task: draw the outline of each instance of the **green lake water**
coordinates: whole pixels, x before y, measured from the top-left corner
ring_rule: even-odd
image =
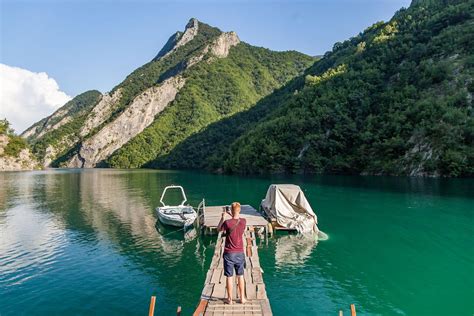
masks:
[[[205,276],[213,253],[214,237],[201,237],[192,230],[187,235],[157,225],[154,210],[165,185],[178,184],[184,186],[190,203],[196,206],[203,197],[209,206],[237,201],[257,208],[270,183],[295,183],[302,187],[318,216],[320,229],[329,234],[329,240],[319,242],[284,233],[259,243],[259,253],[268,295],[275,315],[336,315],[341,308],[349,315],[349,305],[354,302],[359,315],[474,315],[474,179],[428,179],[385,177],[303,176],[263,178],[214,175],[204,173],[144,170],[54,170],[48,171],[13,173],[0,173],[0,315],[91,315],[147,315],[150,295],[157,295],[156,315],[174,315],[178,305],[182,306],[185,315],[190,314],[198,302]]]

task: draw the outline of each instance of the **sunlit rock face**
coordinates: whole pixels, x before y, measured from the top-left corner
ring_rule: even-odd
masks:
[[[159,86],[150,88],[135,98],[131,105],[116,119],[102,128],[98,133],[84,142],[78,154],[73,157],[68,163],[68,167],[75,168],[88,168],[95,167],[97,163],[105,159],[116,150],[126,143],[141,132],[152,123],[156,115],[165,109],[165,108],[175,97],[178,92],[184,85],[185,81],[180,75],[166,80]]]
[[[8,144],[10,140],[9,136],[5,135],[0,135],[0,171],[11,171],[32,170],[38,168],[38,163],[37,161],[28,148],[23,149],[14,157],[4,154],[4,149]]]

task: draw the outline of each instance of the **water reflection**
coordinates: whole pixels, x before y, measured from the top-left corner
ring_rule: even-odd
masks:
[[[75,306],[78,313],[84,313],[84,309],[91,310],[101,310],[101,303],[109,294],[111,303],[106,304],[111,311],[116,305],[118,313],[134,314],[147,307],[146,299],[155,291],[159,292],[163,312],[170,311],[184,301],[192,301],[199,292],[193,287],[201,287],[201,280],[195,282],[189,287],[182,287],[180,280],[193,266],[195,278],[202,278],[205,253],[196,238],[198,233],[193,230],[161,234],[157,229],[154,211],[159,199],[158,194],[167,183],[162,183],[155,172],[119,172],[111,170],[67,171],[55,171],[1,174],[0,199],[0,294],[6,301],[6,305],[0,304],[0,314],[19,310],[21,301],[34,299],[41,303],[42,308],[32,302],[31,308],[37,307],[36,314],[41,314],[41,309],[59,312],[59,306]],[[63,291],[63,287],[74,288],[77,296],[66,298],[62,295],[51,295],[57,291]],[[92,292],[100,291],[102,299],[86,299]],[[58,296],[72,301],[64,304],[52,303]],[[127,305],[115,299],[119,294],[127,298]],[[76,304],[72,300],[81,298],[88,303]],[[32,283],[33,279],[42,280]]]
[[[288,235],[279,237],[277,238],[275,248],[275,264],[277,268],[300,267],[305,265],[305,261],[310,257],[313,251],[317,245],[317,242],[314,236],[310,236],[297,234],[288,234]]]
[[[104,172],[96,173],[86,173],[81,174],[79,181],[79,186],[81,206],[80,211],[98,231],[108,231],[112,236],[118,233],[110,227],[113,222],[118,222],[126,225],[127,229],[133,236],[152,243],[156,235],[155,224],[155,219],[152,215],[152,207],[142,197],[139,190],[130,188],[125,178],[118,174]]]
[[[188,243],[196,239],[197,235],[198,236],[196,228],[192,228],[185,231],[182,229],[164,226],[158,219],[155,223],[155,227],[158,233],[159,233],[158,238],[161,244],[164,251],[171,254],[181,253],[186,243]],[[203,260],[199,255],[198,261]]]
[[[45,272],[57,259],[66,243],[62,225],[52,217],[47,215],[31,211],[28,207],[20,206],[8,210],[8,214],[1,223],[0,236],[0,286],[4,286],[8,287],[18,285]]]

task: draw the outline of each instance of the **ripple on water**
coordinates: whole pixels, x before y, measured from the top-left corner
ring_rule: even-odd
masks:
[[[67,242],[64,235],[64,231],[52,217],[48,215],[33,211],[26,206],[18,206],[9,210],[7,219],[2,227],[2,240],[0,240],[0,259],[2,263],[0,266],[0,285],[6,287],[16,286],[37,277],[50,270],[61,255],[61,251],[65,246]]]

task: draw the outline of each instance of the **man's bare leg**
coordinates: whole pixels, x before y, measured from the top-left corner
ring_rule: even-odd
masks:
[[[242,304],[244,304],[246,303],[245,294],[245,283],[244,276],[242,275],[238,276],[237,275],[238,281],[238,283],[240,295],[240,300]]]
[[[226,303],[231,304],[233,303],[232,298],[233,279],[233,276],[229,276],[231,277],[227,277],[226,284],[227,294],[228,296],[226,300]]]

